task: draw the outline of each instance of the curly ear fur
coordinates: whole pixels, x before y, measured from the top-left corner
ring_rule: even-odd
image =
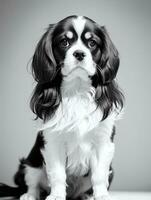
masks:
[[[37,82],[37,84],[33,93],[33,95],[30,102],[30,106],[32,110],[36,115],[36,119],[39,118],[43,119],[45,121],[47,118],[52,116],[59,105],[61,99],[59,89],[60,91],[61,78],[61,74],[59,74],[59,70],[57,68],[56,62],[53,55],[52,48],[52,41],[53,29],[55,25],[50,25],[48,29],[44,34],[40,40],[37,46],[33,57],[32,64],[32,72],[34,77]],[[55,86],[54,84],[55,81]]]
[[[50,25],[49,27],[42,37],[37,45],[32,61],[32,72],[34,77],[37,82],[45,83],[46,82],[50,82],[50,80],[52,80],[54,75],[56,71],[56,64],[52,51],[52,44],[51,44],[53,29],[54,25]]]
[[[101,74],[102,85],[106,85],[112,81],[116,76],[119,66],[120,61],[119,59],[119,55],[117,50],[110,38],[105,27],[101,27],[100,30],[101,30],[100,35],[100,36],[102,39],[102,53],[101,57],[100,62],[98,65],[98,66],[100,69]]]
[[[102,120],[106,119],[113,107],[113,106],[119,109],[121,108],[122,109],[123,107],[123,103],[124,97],[117,84],[114,79],[115,79],[119,66],[120,61],[119,58],[118,52],[116,48],[112,42],[105,28],[106,27],[100,27],[100,37],[102,42],[101,47],[102,54],[101,55],[100,61],[97,66],[97,73],[93,79],[94,86],[96,87],[96,94],[95,98],[98,105],[101,109],[103,113],[103,118]]]
[[[124,103],[124,97],[117,84],[114,80],[112,82],[107,85],[98,85],[96,89],[96,91],[95,100],[97,104],[101,109],[103,113],[103,117],[102,120],[106,119],[112,110],[113,108],[117,108],[119,112],[123,107]]]

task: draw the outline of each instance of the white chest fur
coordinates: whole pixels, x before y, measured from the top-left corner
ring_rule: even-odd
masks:
[[[79,135],[83,134],[91,129],[96,126],[101,119],[102,117],[102,113],[100,109],[97,109],[97,106],[94,99],[95,93],[95,89],[91,86],[90,82],[84,81],[83,82],[80,78],[75,80],[68,83],[65,82],[62,87],[62,101],[55,114],[51,120],[47,121],[42,127],[41,129],[43,130],[47,129],[51,129],[51,133],[54,132],[59,132],[59,134],[71,132],[78,132]]]
[[[65,142],[66,146],[67,158],[67,173],[71,174],[80,175],[86,174],[89,168],[89,160],[91,155],[92,149],[92,135],[89,133],[96,127],[97,127],[101,119],[102,115],[101,110],[97,109],[96,105],[92,96],[88,91],[86,94],[78,94],[69,99],[65,99],[65,105],[67,105],[66,116],[65,118],[67,123],[68,119],[71,123],[72,122],[70,126],[66,130]]]

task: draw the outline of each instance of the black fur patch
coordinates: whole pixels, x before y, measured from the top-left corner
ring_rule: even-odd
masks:
[[[35,168],[42,167],[45,162],[44,161],[43,154],[42,156],[41,150],[44,149],[45,144],[44,135],[43,137],[43,133],[44,132],[40,131],[37,136],[36,142],[35,143],[31,151],[28,156],[24,161],[24,164],[26,164],[32,167],[37,167]]]

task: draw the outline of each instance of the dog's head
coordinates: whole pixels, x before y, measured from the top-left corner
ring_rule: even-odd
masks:
[[[95,102],[102,108],[104,119],[108,116],[109,112],[112,108],[113,104],[116,106],[118,104],[122,105],[122,96],[115,83],[114,79],[116,76],[119,66],[119,58],[118,53],[105,28],[100,26],[92,20],[86,17],[70,16],[55,24],[49,26],[46,32],[42,37],[37,46],[34,56],[33,55],[32,68],[33,74],[37,83],[35,91],[31,100],[31,107],[34,113],[40,118],[45,119],[51,116],[55,111],[61,100],[61,93],[60,88],[63,80],[70,81],[78,77],[85,80],[87,79],[91,80],[91,85],[96,89]]]

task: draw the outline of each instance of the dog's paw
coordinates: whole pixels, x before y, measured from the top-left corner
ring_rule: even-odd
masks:
[[[47,196],[46,200],[65,200],[65,197],[63,197],[55,195],[50,195],[48,196]]]
[[[111,199],[110,195],[106,194],[104,195],[102,195],[94,199],[97,200],[111,200]]]
[[[33,195],[27,193],[23,194],[20,198],[20,200],[36,200],[36,199]]]

